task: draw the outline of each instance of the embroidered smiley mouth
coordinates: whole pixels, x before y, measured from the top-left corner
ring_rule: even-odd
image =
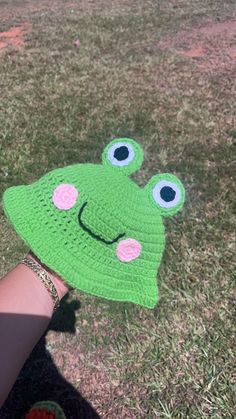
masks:
[[[112,244],[116,242],[121,238],[125,236],[125,233],[118,235],[115,239],[111,240],[106,240],[101,237],[90,230],[83,222],[81,218],[82,214],[83,211],[87,204],[87,202],[85,202],[82,206],[79,212],[78,216],[78,220],[80,225],[83,229],[85,231],[92,237],[96,239],[97,240],[101,241],[106,244]]]

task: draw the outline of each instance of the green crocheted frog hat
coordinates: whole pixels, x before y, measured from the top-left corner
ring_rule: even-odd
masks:
[[[162,174],[153,176],[143,189],[128,177],[140,168],[143,160],[143,149],[133,140],[125,138],[112,140],[105,148],[102,157],[102,164],[76,164],[51,171],[32,184],[9,187],[3,194],[3,206],[5,212],[16,231],[41,261],[61,276],[68,284],[85,292],[112,300],[132,302],[152,309],[158,301],[158,293],[156,277],[162,256],[165,242],[162,216],[172,216],[183,206],[185,195],[184,187],[178,178],[170,174]]]

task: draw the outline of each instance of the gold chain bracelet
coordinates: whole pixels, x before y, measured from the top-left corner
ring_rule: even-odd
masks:
[[[37,263],[30,258],[26,257],[25,256],[21,262],[27,266],[31,269],[36,273],[40,280],[44,285],[53,300],[54,304],[54,307],[53,312],[55,312],[59,306],[60,305],[60,301],[55,287],[50,277],[44,269]]]

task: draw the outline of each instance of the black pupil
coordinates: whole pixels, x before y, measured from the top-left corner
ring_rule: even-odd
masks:
[[[161,190],[160,193],[161,197],[165,202],[169,202],[174,200],[176,193],[172,188],[168,186],[164,186]]]
[[[125,160],[129,155],[129,152],[127,147],[125,146],[120,146],[120,147],[116,149],[114,153],[114,157],[119,161]]]

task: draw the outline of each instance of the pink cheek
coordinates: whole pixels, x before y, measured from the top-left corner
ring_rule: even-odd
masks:
[[[78,192],[76,188],[73,185],[69,184],[62,184],[58,186],[57,186],[53,192],[53,196],[52,199],[54,204],[58,209],[67,210],[72,208],[76,203],[78,196]]]
[[[134,239],[128,238],[130,239],[123,240],[119,243],[116,249],[116,255],[118,259],[122,262],[129,262],[139,257],[141,253],[142,247],[140,243]]]

